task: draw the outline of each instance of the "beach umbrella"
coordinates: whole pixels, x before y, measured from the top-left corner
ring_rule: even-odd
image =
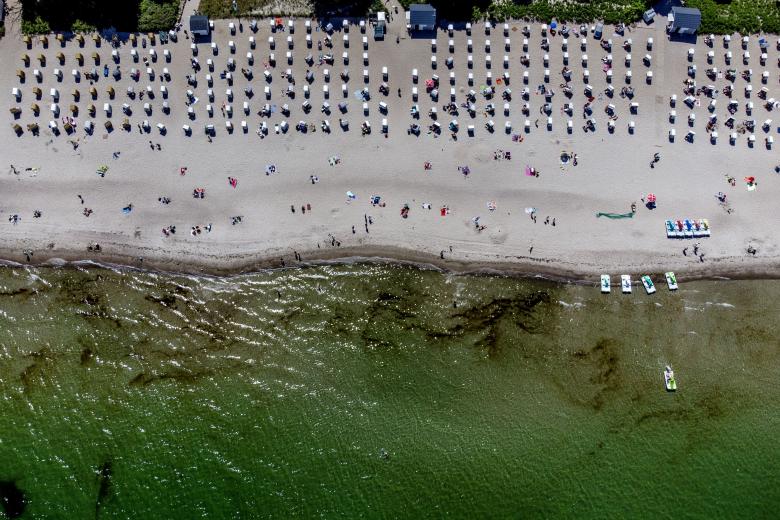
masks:
[[[22,55],[21,59],[25,65],[25,66],[29,66],[30,60],[30,59],[29,55],[25,53],[25,54]]]
[[[60,64],[64,64],[65,60],[65,57],[63,53],[62,52],[58,52],[56,56]]]
[[[656,203],[656,197],[653,193],[649,193],[646,198],[649,203]]]
[[[83,65],[84,58],[82,54],[82,53],[78,52],[80,53],[76,53],[75,58],[79,64],[79,65]]]
[[[32,103],[30,107],[34,114],[37,115],[40,111],[40,107],[36,103]]]

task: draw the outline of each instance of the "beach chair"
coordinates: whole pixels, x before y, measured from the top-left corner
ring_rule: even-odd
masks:
[[[666,220],[665,222],[667,239],[668,238],[678,238],[678,233],[676,227],[672,221],[670,220]]]

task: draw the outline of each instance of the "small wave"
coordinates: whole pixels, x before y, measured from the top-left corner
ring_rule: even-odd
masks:
[[[584,307],[584,304],[580,302],[569,303],[558,299],[558,303],[564,307],[569,308],[580,308]]]
[[[707,301],[706,304],[707,305],[717,306],[725,308],[735,308],[735,306],[729,303],[725,302],[711,302]]]

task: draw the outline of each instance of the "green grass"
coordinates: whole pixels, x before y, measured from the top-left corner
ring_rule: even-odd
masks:
[[[489,19],[496,21],[511,19],[524,19],[548,22],[553,19],[563,22],[590,22],[599,20],[609,24],[638,22],[645,10],[654,4],[654,0],[453,0],[398,0],[405,9],[412,3],[430,3],[436,7],[438,19],[461,20],[470,19],[474,20]],[[702,24],[699,32],[722,34],[735,32],[748,33],[780,33],[780,5],[774,0],[687,0],[687,6],[699,8],[702,12]],[[314,11],[324,12],[346,4],[355,6],[355,15],[361,15],[376,2],[361,0],[304,0],[310,3]],[[231,0],[200,0],[200,11],[211,18],[226,18],[235,16],[231,9]],[[238,0],[239,13],[245,15],[268,6],[273,0]]]
[[[775,0],[733,0],[728,3],[717,3],[713,0],[687,0],[687,6],[699,8],[702,13],[702,22],[699,32],[704,33],[726,34],[737,32],[746,34],[763,32],[776,34],[780,33],[780,7]]]
[[[574,0],[566,2],[551,0],[534,0],[527,3],[518,4],[511,1],[493,2],[487,10],[487,15],[491,18],[499,21],[510,18],[517,19],[532,19],[544,22],[548,22],[555,19],[561,22],[588,22],[599,20],[609,24],[624,23],[630,23],[641,19],[641,15],[653,1],[639,0]]]
[[[231,0],[200,0],[198,11],[210,18],[227,18],[234,17],[236,13],[232,12],[232,4]],[[237,0],[238,11],[240,14],[249,13],[254,10],[261,8],[268,4],[270,0]]]

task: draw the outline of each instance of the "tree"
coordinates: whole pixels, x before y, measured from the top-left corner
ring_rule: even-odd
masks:
[[[176,23],[178,15],[178,8],[176,4],[164,1],[161,3],[151,0],[141,0],[140,9],[140,14],[138,22],[138,27],[139,31],[147,31],[168,30],[172,28]]]

